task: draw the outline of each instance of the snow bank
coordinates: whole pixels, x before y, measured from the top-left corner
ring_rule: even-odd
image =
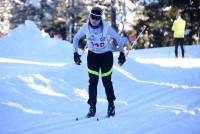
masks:
[[[13,58],[13,57],[17,58],[26,59],[36,60],[41,59],[47,61],[67,60],[66,59],[66,58],[71,56],[72,49],[70,43],[66,41],[55,39],[53,39],[48,36],[44,36],[43,34],[33,21],[26,21],[26,23],[9,32],[8,36],[7,36],[0,38],[0,57]]]

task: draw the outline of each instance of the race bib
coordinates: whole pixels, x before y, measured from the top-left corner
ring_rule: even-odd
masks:
[[[104,49],[106,46],[106,38],[102,36],[102,37],[97,36],[99,35],[91,35],[88,39],[90,43],[90,47],[91,46],[93,50],[97,50]]]

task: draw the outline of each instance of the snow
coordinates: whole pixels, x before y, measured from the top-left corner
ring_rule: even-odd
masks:
[[[18,0],[12,0],[16,3],[21,5],[25,5],[24,4],[22,1]]]
[[[40,6],[40,1],[42,0],[30,0],[26,1],[30,4],[31,4],[36,7],[39,8],[40,8],[41,4]]]
[[[0,134],[54,134],[52,133],[60,134],[92,134],[96,133],[101,134],[180,134],[200,134],[200,67],[199,63],[200,57],[200,49],[199,45],[185,46],[186,54],[186,58],[174,59],[174,47],[161,48],[131,51],[127,57],[127,61],[122,67],[117,64],[118,53],[114,53],[115,63],[113,67],[113,82],[117,99],[115,103],[116,107],[116,115],[114,118],[104,119],[107,109],[107,102],[102,82],[99,82],[98,89],[97,118],[99,116],[99,122],[93,118],[79,121],[75,121],[76,117],[82,118],[88,111],[89,106],[87,104],[88,95],[87,92],[88,82],[86,58],[86,52],[82,58],[83,63],[79,66],[75,65],[73,61],[73,50],[72,45],[68,42],[56,39],[52,39],[41,32],[33,22],[27,21],[25,25],[21,25],[17,28],[9,32],[7,36],[0,38],[0,107],[1,114],[0,119]]]
[[[146,59],[142,58],[136,58],[136,61],[140,63],[153,64],[154,64],[165,67],[174,67],[189,68],[193,68],[195,67],[199,68],[200,66],[200,59],[178,59],[178,60],[173,58],[169,58],[163,59],[165,58],[159,59],[161,58],[150,59],[144,58]]]
[[[50,66],[61,67],[66,65],[68,63],[47,63],[43,62],[29,61],[16,59],[10,58],[0,58],[0,62],[7,63],[11,63],[26,64],[38,65],[45,66]]]

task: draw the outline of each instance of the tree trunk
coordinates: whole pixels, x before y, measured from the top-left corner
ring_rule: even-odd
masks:
[[[111,0],[111,24],[113,28],[117,31],[118,31],[118,29],[116,23],[116,10],[115,5],[116,1],[115,0]]]

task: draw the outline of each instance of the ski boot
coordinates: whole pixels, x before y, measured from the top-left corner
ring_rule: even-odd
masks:
[[[94,117],[96,113],[96,107],[94,106],[90,106],[89,111],[86,117],[89,118]]]
[[[114,102],[110,103],[108,105],[107,117],[114,116],[115,114],[115,107]]]

